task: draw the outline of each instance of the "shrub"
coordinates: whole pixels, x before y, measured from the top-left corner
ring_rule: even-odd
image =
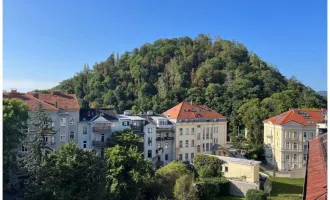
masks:
[[[211,198],[220,196],[224,196],[228,195],[229,187],[229,182],[226,178],[222,177],[218,177],[214,178],[204,178],[199,180],[196,184],[198,195],[201,198]]]
[[[249,189],[246,194],[246,200],[265,200],[267,199],[267,195],[261,190],[253,189]]]
[[[222,176],[221,167],[221,165],[225,162],[215,157],[207,155],[196,155],[194,158],[194,166],[198,173],[198,174],[201,178],[205,178],[218,177]]]
[[[192,174],[188,174],[190,175],[185,175],[177,179],[174,189],[174,195],[175,199],[180,200],[198,200],[197,191],[193,184],[194,178]]]

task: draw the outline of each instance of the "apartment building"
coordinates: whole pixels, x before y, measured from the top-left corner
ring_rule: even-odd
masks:
[[[174,158],[176,160],[192,162],[194,155],[201,154],[212,154],[223,155],[223,150],[226,149],[227,129],[227,121],[225,117],[204,105],[195,105],[191,102],[183,102],[164,112],[163,115],[165,115],[174,126],[175,139]]]
[[[121,125],[116,113],[114,109],[80,109],[80,117],[78,129],[78,145],[83,149],[91,149],[95,150],[99,153],[100,157],[104,157],[105,148],[110,147],[111,143],[110,139],[112,135],[115,131],[122,130]]]
[[[33,115],[37,106],[41,105],[43,109],[45,109],[51,119],[51,124],[54,130],[56,130],[56,134],[50,134],[44,133],[43,135],[45,143],[49,150],[58,150],[62,144],[72,140],[77,144],[77,137],[79,114],[79,104],[77,99],[74,94],[64,94],[59,91],[54,91],[48,94],[42,94],[30,92],[26,93],[20,93],[16,90],[12,88],[11,92],[3,92],[3,98],[15,98],[21,101],[28,106],[29,116]],[[28,151],[27,142],[32,141],[36,133],[35,127],[33,126],[31,121],[28,121],[28,125],[27,136],[24,140],[18,150],[18,154],[26,154]]]
[[[316,136],[317,123],[324,120],[328,110],[322,109],[318,110],[308,109],[290,109],[289,111],[270,118],[263,121],[264,125],[264,147],[266,159],[269,164],[277,166],[278,170],[283,171],[305,167],[307,158],[308,148],[307,142]]]

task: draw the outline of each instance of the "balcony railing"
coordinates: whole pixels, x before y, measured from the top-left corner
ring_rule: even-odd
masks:
[[[114,142],[112,140],[108,139],[105,141],[98,141],[94,140],[92,141],[92,145],[96,147],[109,147],[114,145]]]
[[[173,125],[169,124],[163,125],[157,124],[157,128],[162,129],[172,129],[173,127]]]
[[[157,141],[170,140],[174,140],[174,137],[157,137],[156,140]]]
[[[103,127],[93,127],[93,132],[97,132],[101,133],[110,132],[111,131],[111,127],[109,126],[105,126]]]

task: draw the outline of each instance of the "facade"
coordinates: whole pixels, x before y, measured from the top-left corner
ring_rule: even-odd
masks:
[[[49,115],[51,119],[51,124],[53,128],[56,132],[56,134],[50,134],[44,133],[44,140],[49,150],[57,150],[60,148],[61,144],[66,143],[71,140],[77,143],[77,137],[79,114],[79,104],[77,99],[74,94],[64,94],[59,91],[54,91],[49,94],[41,94],[29,92],[27,93],[20,93],[15,90],[10,91],[12,92],[4,93],[2,98],[15,98],[20,100],[28,106],[29,112],[29,116],[32,116],[37,106],[41,105],[43,109],[45,109]],[[21,145],[18,149],[18,154],[26,154],[28,150],[26,143],[33,140],[35,135],[36,131],[30,120],[28,123],[27,137],[23,140]]]
[[[223,171],[225,177],[229,179],[239,180],[247,182],[255,183],[259,183],[259,168],[261,163],[262,162],[258,161],[236,158],[224,156],[221,156],[211,155],[216,157],[225,162],[222,166],[222,173]]]
[[[307,143],[316,136],[316,124],[324,119],[328,111],[324,109],[319,110],[305,109],[290,109],[289,111],[265,120],[263,121],[264,125],[264,146],[266,161],[272,165],[276,165],[279,171],[285,171],[297,168],[301,168],[306,166],[308,147]]]
[[[192,162],[194,155],[201,154],[218,154],[222,155],[221,149],[226,149],[227,131],[227,121],[225,117],[218,113],[212,110],[205,106],[198,106],[193,104],[189,102],[182,102],[176,106],[164,112],[163,115],[165,115],[174,126],[175,139],[174,158],[175,160]]]
[[[307,163],[305,177],[303,196],[303,200],[316,200],[314,199],[323,200],[327,200],[327,134],[325,133],[314,139],[308,142],[309,150],[307,159]]]
[[[115,110],[111,109],[80,109],[80,115],[78,135],[78,146],[84,149],[91,149],[95,150],[99,153],[100,157],[104,157],[105,148],[110,147],[110,139],[112,135],[115,131],[121,130],[121,126]]]

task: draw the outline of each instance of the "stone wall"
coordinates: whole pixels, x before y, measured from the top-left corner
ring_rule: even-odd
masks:
[[[229,194],[231,195],[238,196],[242,196],[242,197],[246,195],[246,192],[250,189],[259,189],[259,184],[249,182],[245,182],[236,180],[229,180]]]

